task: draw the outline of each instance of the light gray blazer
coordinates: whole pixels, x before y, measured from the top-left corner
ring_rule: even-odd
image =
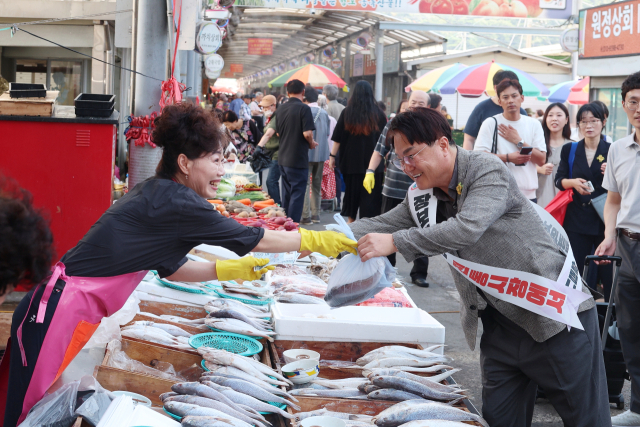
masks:
[[[466,260],[491,266],[528,272],[555,280],[561,271],[566,256],[557,247],[543,226],[542,222],[530,203],[519,190],[514,178],[504,164],[492,154],[458,148],[458,182],[462,183],[462,192],[458,197],[456,217],[428,228],[417,228],[414,222],[406,199],[394,209],[378,217],[360,220],[349,225],[358,239],[369,233],[393,234],[394,244],[409,263],[420,257],[450,253]],[[535,341],[543,342],[563,330],[566,325],[538,315],[506,302],[498,300],[485,293],[491,304],[501,313],[528,332]],[[486,308],[486,302],[478,293],[475,286],[456,270],[452,268],[455,284],[461,297],[461,322],[469,346],[473,350],[475,346],[479,310]],[[579,306],[579,313],[596,305],[591,297]],[[588,289],[583,286],[583,292],[589,293]]]

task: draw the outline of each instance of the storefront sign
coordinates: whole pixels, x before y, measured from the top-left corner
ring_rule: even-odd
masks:
[[[248,55],[273,55],[273,39],[253,38],[248,38]]]
[[[355,54],[353,60],[353,71],[352,76],[361,76],[363,75],[364,67],[364,55],[360,54]]]
[[[364,55],[364,75],[375,75],[376,71],[376,60],[372,59],[371,55]]]
[[[337,69],[339,69],[341,66],[342,68],[342,61],[338,58],[334,58],[331,62],[331,64],[332,68]]]
[[[640,0],[613,3],[580,11],[579,20],[580,24],[579,35],[579,58],[597,58],[636,55],[640,53]]]
[[[221,70],[213,71],[210,70],[205,68],[205,74],[208,79],[215,79],[219,78],[221,74]]]
[[[224,77],[227,78],[233,78],[234,76],[234,72],[230,71],[228,71],[224,73]]]
[[[223,37],[221,31],[215,22],[205,22],[199,25],[196,38],[196,50],[203,55],[207,55],[215,53],[221,46]]]
[[[401,47],[400,42],[390,45],[384,46],[383,53],[383,73],[389,73],[398,72],[399,70]]]
[[[563,32],[560,39],[560,43],[563,50],[567,52],[574,52],[578,51],[579,45],[579,31],[576,27],[571,29],[568,29]]]
[[[236,0],[235,6],[241,7],[315,9],[358,11],[386,13],[421,13],[430,14],[463,15],[548,19],[568,19],[571,15],[573,0],[513,0],[506,2],[499,0],[441,0],[437,1],[429,0],[292,0]]]
[[[220,55],[216,54],[212,54],[212,55],[207,56],[204,61],[206,69],[212,72],[216,72],[221,70],[224,66],[224,60]]]
[[[243,71],[243,64],[230,64],[230,71],[233,72],[242,73]]]

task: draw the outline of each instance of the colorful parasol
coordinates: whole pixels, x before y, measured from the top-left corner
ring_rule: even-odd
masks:
[[[575,105],[582,105],[589,102],[589,77],[584,78],[586,79],[568,81],[556,85],[550,88],[548,97],[538,97],[538,99],[543,101],[546,100],[552,103],[557,102],[563,103],[568,102]]]
[[[294,69],[293,69],[283,73],[269,82],[268,83],[268,87],[272,88],[273,87],[280,87],[285,86],[289,78],[292,75],[297,71],[305,67],[299,67]]]
[[[517,75],[525,96],[547,96],[550,92],[542,83],[527,73],[518,69],[491,61],[491,62],[470,66],[461,70],[441,87],[439,92],[443,94],[452,94],[456,92],[465,97],[478,97],[485,93],[489,96],[494,96],[495,92],[493,86],[493,77],[498,70],[507,70],[512,71]]]
[[[288,78],[284,79],[286,73],[268,83],[270,87],[284,86],[289,81],[296,79],[301,80],[304,84],[309,84],[314,87],[320,88],[327,84],[334,84],[341,88],[343,88],[346,84],[335,72],[328,68],[317,64],[310,64],[295,70]]]
[[[456,63],[452,65],[440,67],[430,71],[419,78],[405,88],[405,92],[410,92],[416,90],[438,92],[442,86],[461,71],[468,67],[461,63]]]

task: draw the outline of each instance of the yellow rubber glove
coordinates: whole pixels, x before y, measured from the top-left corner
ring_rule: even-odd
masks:
[[[373,188],[374,188],[375,184],[375,180],[374,173],[370,172],[367,172],[364,179],[363,184],[364,187],[369,194],[371,194]]]
[[[249,280],[259,280],[263,274],[270,270],[274,270],[276,266],[267,266],[255,272],[253,267],[264,266],[269,263],[269,258],[255,258],[251,256],[246,256],[239,259],[221,260],[216,261],[216,270],[218,281],[226,281],[238,279]]]
[[[329,257],[336,257],[342,252],[347,251],[353,254],[357,254],[357,242],[348,238],[344,234],[330,230],[324,231],[313,231],[300,228],[301,240],[300,252],[307,251],[317,252]]]

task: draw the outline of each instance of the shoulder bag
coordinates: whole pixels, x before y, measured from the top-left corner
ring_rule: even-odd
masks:
[[[545,210],[551,214],[562,226],[563,224],[568,204],[573,201],[573,189],[569,189],[558,192],[545,208]],[[568,162],[569,170],[569,177],[572,178],[572,171],[578,144],[577,142],[572,142],[571,145]]]

